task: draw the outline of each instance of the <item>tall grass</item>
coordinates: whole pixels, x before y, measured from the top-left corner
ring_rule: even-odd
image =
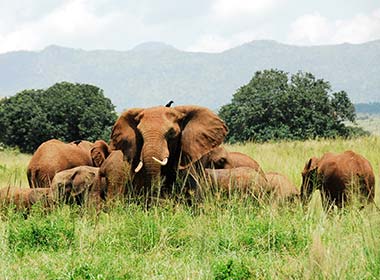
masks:
[[[330,213],[323,212],[317,193],[306,210],[297,203],[280,204],[259,202],[235,196],[226,199],[221,196],[209,197],[202,203],[191,206],[169,199],[147,210],[142,205],[117,203],[106,212],[102,212],[98,215],[91,209],[61,206],[47,214],[36,206],[26,220],[20,213],[5,209],[0,216],[0,279],[225,279],[378,279],[380,275],[380,238],[380,215],[373,206],[361,210],[353,206],[341,211],[336,209]],[[370,159],[378,181],[380,138],[368,137],[353,140],[329,140],[236,145],[226,147],[231,150],[244,152],[254,157],[262,166],[265,171],[273,170],[286,174],[298,187],[301,183],[301,171],[307,159],[314,155],[319,156],[328,151],[340,152],[350,148]],[[27,186],[25,171],[30,157],[13,151],[0,152],[0,187],[15,182],[19,185]],[[379,204],[378,189],[375,200]]]

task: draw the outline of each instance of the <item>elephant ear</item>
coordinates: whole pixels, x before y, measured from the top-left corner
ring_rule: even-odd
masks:
[[[317,157],[313,157],[309,159],[306,163],[303,171],[302,174],[305,174],[317,168],[318,166],[319,159]]]
[[[94,144],[93,148],[90,151],[91,156],[93,164],[94,165],[92,166],[99,167],[103,164],[104,160],[108,157],[111,152],[111,150],[109,146],[105,141],[101,140],[97,140]]]
[[[207,108],[198,106],[177,106],[173,108],[184,114],[181,125],[182,125],[181,144],[182,155],[180,164],[182,168],[187,165],[198,160],[203,156],[222,143],[228,131],[227,127],[223,121],[213,112]]]
[[[117,120],[114,125],[112,129],[110,146],[111,150],[121,150],[128,161],[132,161],[136,155],[137,151],[137,141],[138,133],[137,129],[138,121],[136,118],[144,109],[140,108],[135,108],[127,111],[123,113]]]

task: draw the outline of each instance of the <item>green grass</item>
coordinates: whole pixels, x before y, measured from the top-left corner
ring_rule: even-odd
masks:
[[[46,214],[36,206],[26,220],[22,214],[5,209],[0,215],[0,279],[380,279],[380,216],[375,207],[368,207],[361,211],[354,207],[326,214],[320,207],[320,198],[315,194],[308,209],[303,209],[299,203],[289,204],[261,203],[235,196],[228,199],[217,197],[208,197],[205,202],[192,207],[169,200],[147,210],[136,204],[125,205],[118,204],[97,216],[92,209],[79,209],[74,207],[62,206]],[[236,145],[226,147],[231,150],[244,152],[254,157],[262,166],[265,171],[273,170],[286,174],[298,187],[301,183],[301,171],[307,159],[314,155],[319,156],[328,151],[340,152],[350,148],[368,158],[372,164],[378,181],[380,137],[366,137],[353,140],[329,140]],[[0,186],[15,185],[27,186],[26,167],[30,156],[11,151],[2,151],[0,155]],[[375,200],[379,205],[379,191],[377,187]]]

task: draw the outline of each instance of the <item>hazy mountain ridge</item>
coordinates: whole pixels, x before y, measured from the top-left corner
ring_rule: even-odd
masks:
[[[275,68],[293,73],[300,70],[313,72],[318,78],[323,78],[331,82],[334,90],[346,90],[353,102],[371,102],[380,101],[380,40],[357,45],[349,44],[304,47],[283,44],[273,41],[255,41],[218,53],[184,52],[164,43],[156,42],[143,43],[128,51],[98,50],[88,51],[54,46],[50,46],[39,52],[22,51],[0,54],[0,96],[12,95],[21,90],[29,88],[45,88],[59,81],[81,82],[94,84],[104,89],[105,95],[111,98],[119,111],[129,107],[144,107],[164,104],[169,100],[175,100],[175,105],[184,104],[197,104],[215,108],[228,103],[236,89],[249,81],[256,70]]]

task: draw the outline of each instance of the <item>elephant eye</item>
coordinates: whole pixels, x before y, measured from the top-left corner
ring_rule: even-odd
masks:
[[[176,137],[177,134],[174,128],[170,128],[166,134],[166,138],[170,139]]]

